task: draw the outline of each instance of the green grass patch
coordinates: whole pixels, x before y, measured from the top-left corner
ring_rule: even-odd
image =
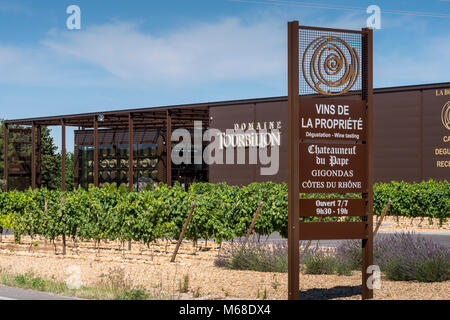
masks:
[[[82,286],[78,289],[71,289],[67,287],[66,283],[52,280],[47,280],[37,276],[30,272],[29,273],[18,275],[0,273],[0,284],[7,286],[50,293],[57,295],[84,299],[101,300],[149,300],[152,298],[144,288],[138,288],[124,287],[120,288],[113,286]]]

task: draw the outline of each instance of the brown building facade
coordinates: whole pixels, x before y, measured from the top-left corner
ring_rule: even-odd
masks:
[[[196,181],[225,182],[231,185],[243,185],[261,181],[287,182],[288,174],[288,106],[287,97],[267,98],[151,108],[30,119],[12,120],[4,122],[12,129],[8,134],[11,140],[14,125],[31,126],[35,141],[39,134],[39,127],[45,125],[67,125],[79,127],[75,134],[75,185],[86,187],[90,184],[101,185],[105,183],[127,184],[133,176],[134,189],[140,189],[140,184],[179,181],[186,184]],[[435,84],[374,89],[374,182],[404,181],[415,182],[431,179],[440,180],[450,180],[450,83]],[[175,129],[185,128],[192,133],[194,129],[194,121],[200,121],[203,135],[206,129],[214,128],[223,134],[220,138],[223,145],[223,161],[219,164],[204,164],[176,165],[167,161],[168,155],[180,150],[175,150],[177,143],[169,140]],[[6,174],[11,186],[18,177],[39,187],[40,162],[39,143],[35,143],[34,154],[22,156],[20,164],[25,170],[19,170],[16,157],[10,155],[6,162],[8,170]],[[227,154],[231,140],[226,137],[227,130],[244,130],[252,129],[257,135],[254,141],[265,153],[266,158],[250,145],[243,147],[244,159],[233,152]],[[207,142],[203,142],[201,150],[193,146],[186,148],[192,158],[205,150]],[[261,173],[273,164],[279,156],[279,162],[275,175],[266,175]],[[274,144],[279,146],[279,154],[275,155],[271,151]],[[265,130],[270,134],[266,136],[257,136]],[[33,136],[27,128],[28,137],[33,141]],[[33,174],[35,179],[22,178]],[[128,153],[132,142],[133,154]],[[250,153],[257,157],[250,160]],[[131,160],[134,168],[128,167]],[[100,116],[103,122],[97,121]]]
[[[450,105],[450,83],[445,84],[414,86],[374,89],[374,172],[375,182],[405,181],[414,182],[431,179],[440,180],[450,180]],[[257,123],[281,122],[280,169],[278,174],[274,176],[263,176],[259,174],[260,165],[211,165],[209,173],[209,181],[214,182],[225,181],[230,184],[246,184],[253,181],[265,181],[286,182],[288,173],[287,142],[287,122],[288,110],[287,97],[255,100],[228,106],[210,107],[211,126],[222,130],[229,129],[244,122]]]

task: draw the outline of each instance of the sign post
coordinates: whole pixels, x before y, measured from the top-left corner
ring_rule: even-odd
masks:
[[[372,184],[373,180],[373,134],[372,129],[373,107],[372,58],[372,29],[364,29],[357,31],[299,26],[298,21],[288,23],[288,84],[289,124],[289,208],[288,235],[289,255],[288,298],[294,300],[299,299],[299,240],[345,239],[362,239],[362,299],[373,299],[373,292],[367,283],[370,275],[366,272],[373,263],[373,218],[372,214],[373,200]],[[336,199],[300,199],[299,193],[351,193],[361,195],[355,199],[342,198]],[[361,217],[359,222],[321,222],[324,217],[343,217]],[[320,222],[300,222],[300,217],[312,217],[321,217]]]
[[[288,185],[288,283],[288,300],[298,300],[299,296],[299,217],[300,210],[299,195],[299,144],[297,138],[299,134],[299,109],[298,107],[299,99],[299,21],[288,22],[288,120],[289,118],[288,127],[289,142],[288,149],[288,168],[289,172]]]

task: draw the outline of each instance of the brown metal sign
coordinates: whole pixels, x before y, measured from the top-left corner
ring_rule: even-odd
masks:
[[[299,225],[300,236],[300,240],[328,240],[351,239],[367,239],[366,224],[362,222],[301,222]]]
[[[361,193],[367,191],[366,178],[366,164],[365,160],[366,150],[365,145],[357,144],[336,144],[314,143],[300,143],[300,193]]]
[[[331,140],[347,140],[345,141],[365,140],[366,128],[366,122],[365,105],[364,101],[358,100],[353,100],[306,98],[301,98],[300,101],[301,106],[300,111],[300,139]]]
[[[365,216],[366,201],[363,199],[300,199],[300,216],[314,216],[318,217],[337,216]]]
[[[289,170],[288,192],[289,198],[288,213],[288,298],[294,300],[299,298],[299,240],[338,239],[362,239],[362,299],[373,299],[373,290],[368,284],[373,257],[373,168],[373,33],[372,29],[346,30],[300,26],[297,21],[288,23],[288,94],[289,116],[288,126],[289,138],[288,160]],[[299,193],[361,193],[361,199],[319,199],[299,200]],[[361,216],[361,222],[300,222],[300,216]]]

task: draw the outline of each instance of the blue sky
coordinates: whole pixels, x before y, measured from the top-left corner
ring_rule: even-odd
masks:
[[[240,1],[218,0],[151,1],[61,0],[0,0],[0,118],[9,119],[189,103],[287,95],[286,50],[287,21],[299,20],[301,24],[356,29],[364,27],[369,16],[364,9],[373,4],[380,6],[382,13],[382,29],[374,31],[374,85],[378,87],[450,81],[450,0],[406,1],[359,1],[341,0],[307,1],[281,0],[244,0]],[[68,30],[66,7],[75,4],[81,8],[81,30]],[[73,148],[73,137],[70,131],[68,138],[68,149]],[[60,133],[54,132],[55,142],[60,143]]]

